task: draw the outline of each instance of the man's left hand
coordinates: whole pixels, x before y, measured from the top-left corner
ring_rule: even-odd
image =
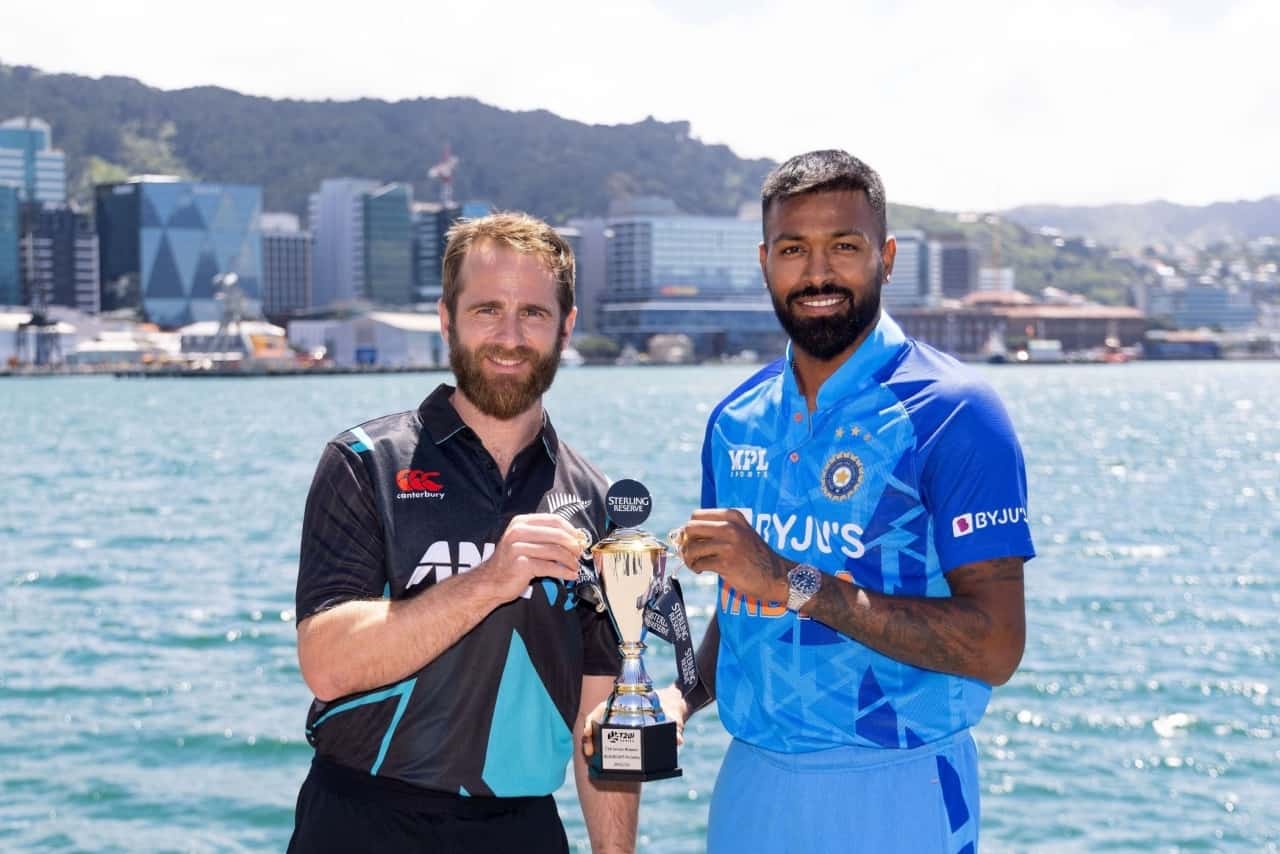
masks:
[[[686,566],[697,573],[708,571],[715,572],[737,592],[764,602],[787,602],[789,591],[787,572],[796,564],[774,552],[739,511],[730,509],[703,509],[695,511],[683,529],[681,557]]]

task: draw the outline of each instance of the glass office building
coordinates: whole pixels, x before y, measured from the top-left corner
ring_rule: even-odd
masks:
[[[50,125],[37,118],[19,117],[0,122],[0,184],[9,184],[18,186],[20,201],[60,203],[66,201],[66,178],[65,155],[62,151],[53,149]]]
[[[12,185],[0,184],[0,305],[21,305],[21,285],[19,255],[20,210],[18,187]]]
[[[141,308],[149,320],[168,327],[222,317],[215,278],[228,273],[237,274],[246,313],[252,317],[261,311],[261,235],[259,221],[262,202],[261,187],[195,183],[157,176],[143,176],[124,183],[100,185],[96,188],[95,218],[98,228],[104,311],[123,308]]]
[[[692,340],[696,354],[704,358],[753,350],[765,355],[781,353],[786,341],[775,316],[758,263],[760,222],[723,217],[666,215],[610,218],[606,247],[606,287],[599,310],[601,332],[619,342],[643,350],[655,334],[683,333]]]
[[[365,261],[365,292],[368,299],[376,304],[398,306],[408,306],[416,301],[414,274],[414,227],[411,210],[413,204],[411,187],[405,184],[393,183],[381,187],[363,197],[363,238]]]

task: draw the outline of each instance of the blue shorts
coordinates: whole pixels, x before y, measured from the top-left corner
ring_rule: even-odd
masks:
[[[709,809],[708,854],[741,854],[748,851],[776,854],[821,854],[825,852],[911,852],[915,854],[976,854],[978,841],[979,801],[976,746],[967,730],[942,741],[907,750],[848,747],[803,754],[780,754],[733,739],[721,768]]]

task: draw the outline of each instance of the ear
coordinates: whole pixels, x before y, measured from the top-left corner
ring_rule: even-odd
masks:
[[[568,346],[576,322],[577,312],[577,308],[575,305],[566,316],[562,325],[562,348]]]
[[[767,287],[766,263],[768,254],[766,243],[762,241],[758,246],[758,251],[759,263],[761,268],[762,276],[765,279],[766,289]]]
[[[441,334],[447,342],[449,336],[449,330],[452,320],[445,303],[442,298],[437,301],[437,311],[440,318]]]
[[[896,238],[891,235],[886,238],[884,245],[880,248],[884,266],[884,273],[886,280],[891,276],[896,255]]]

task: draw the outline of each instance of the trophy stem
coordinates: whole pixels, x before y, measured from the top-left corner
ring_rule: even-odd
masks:
[[[666,721],[665,716],[643,663],[642,654],[646,646],[641,642],[627,642],[619,645],[622,656],[622,669],[617,679],[605,718],[607,723],[622,726],[645,726]]]

